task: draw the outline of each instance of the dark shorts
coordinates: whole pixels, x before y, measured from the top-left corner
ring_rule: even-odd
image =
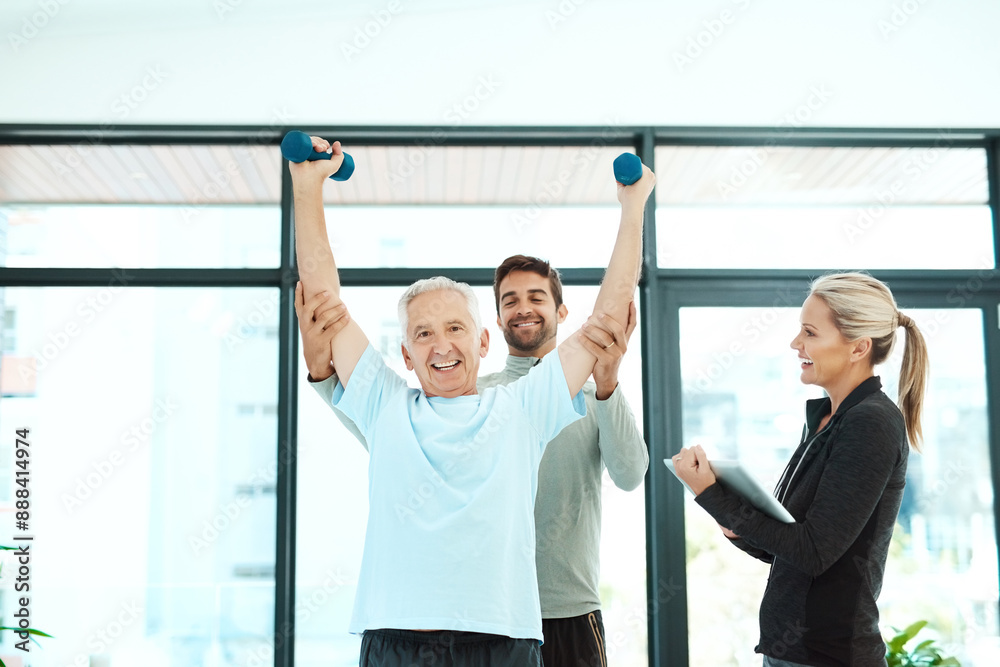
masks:
[[[543,619],[543,629],[544,643],[541,648],[544,667],[606,667],[607,663],[604,628],[601,612],[598,610],[581,616],[556,619]]]
[[[541,667],[541,654],[538,641],[534,639],[516,639],[492,634],[452,631],[423,632],[391,629],[365,630],[362,639],[359,667]]]

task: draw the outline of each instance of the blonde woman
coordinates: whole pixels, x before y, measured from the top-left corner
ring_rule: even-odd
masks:
[[[864,667],[887,664],[876,603],[881,587],[887,553],[904,488],[909,443],[918,451],[921,438],[920,420],[928,367],[925,341],[913,320],[899,311],[888,286],[864,273],[837,273],[816,279],[800,313],[800,329],[790,345],[798,353],[802,383],[821,386],[828,396],[807,402],[804,435],[781,477],[775,493],[797,522],[788,524],[773,520],[718,484],[701,446],[683,449],[673,459],[679,475],[695,492],[697,502],[718,522],[735,546],[772,565],[760,612],[760,641],[755,650],[764,655],[764,667],[851,665]],[[905,331],[905,348],[899,383],[899,407],[884,394],[874,368],[889,358],[899,327]]]

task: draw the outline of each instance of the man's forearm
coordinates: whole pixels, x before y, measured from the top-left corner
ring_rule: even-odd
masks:
[[[641,273],[643,220],[645,204],[655,184],[655,176],[647,167],[643,167],[643,177],[632,185],[626,186],[619,184],[619,200],[622,205],[622,212],[617,236],[610,260],[595,303],[593,316],[599,321],[601,315],[619,324],[628,322],[630,308]],[[561,343],[558,349],[570,393],[575,394],[594,370],[600,352],[588,350],[586,346],[593,346],[595,341],[587,339],[582,328],[581,333]]]
[[[323,292],[327,293],[324,302],[328,315],[332,312],[329,308],[341,305],[340,281],[327,233],[323,203],[323,189],[329,176],[338,169],[343,160],[339,142],[330,143],[318,137],[312,137],[313,150],[330,152],[331,159],[288,164],[291,175],[294,205],[297,261],[303,295],[303,304]],[[320,326],[322,331],[311,335],[331,336],[329,359],[337,369],[342,384],[346,387],[356,365],[368,347],[368,339],[358,325],[351,319],[333,334],[326,333],[334,321],[327,319],[317,320],[323,313],[314,309],[309,326]],[[323,361],[327,360],[325,350],[314,356]]]
[[[300,279],[305,290],[305,300],[325,290],[332,298],[334,303],[340,303],[340,284],[339,277],[327,234],[322,195],[322,183],[316,184],[311,182],[295,183],[293,189],[295,216],[295,227],[297,262]]]
[[[646,444],[638,428],[634,414],[620,389],[607,400],[597,402],[596,415],[598,426],[598,442],[602,457],[610,477],[617,487],[627,491],[633,490],[642,482],[648,467],[648,453]]]
[[[641,275],[642,259],[642,239],[644,206],[629,204],[622,207],[622,215],[618,233],[610,261],[595,304],[595,312],[602,312],[618,322],[627,322],[629,304],[632,300]]]

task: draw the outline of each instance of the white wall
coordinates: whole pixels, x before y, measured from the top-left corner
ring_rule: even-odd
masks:
[[[321,0],[3,0],[0,9],[0,122],[178,123],[487,125],[492,124],[618,124],[775,126],[797,111],[793,124],[837,126],[1000,127],[1000,3],[995,0],[720,0],[697,2],[618,0],[550,0],[543,2],[480,0],[377,0],[373,2]]]

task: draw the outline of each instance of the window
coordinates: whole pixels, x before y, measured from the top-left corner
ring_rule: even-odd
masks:
[[[739,147],[660,147],[656,151],[657,181],[658,266],[667,268],[764,269],[768,268],[909,269],[988,269],[993,267],[992,215],[988,203],[985,150],[950,146],[955,141],[946,137],[926,148],[802,148],[767,146]]]
[[[570,275],[565,293],[571,316],[559,331],[568,336],[587,315],[617,232],[618,206],[611,164],[619,153],[656,144],[655,245],[640,294],[647,309],[621,369],[622,387],[646,433],[651,472],[643,489],[626,494],[605,478],[601,593],[610,662],[623,666],[760,664],[752,653],[766,568],[723,542],[713,521],[690,501],[665,502],[670,477],[660,459],[693,440],[750,463],[765,485],[772,484],[797,442],[807,388],[799,384],[787,344],[808,279],[829,269],[887,270],[920,307],[906,309],[928,333],[933,370],[925,424],[926,452],[911,456],[908,484],[881,598],[884,627],[929,619],[935,636],[967,666],[991,665],[1000,644],[994,478],[998,438],[988,398],[1000,373],[995,322],[997,303],[994,177],[986,157],[997,152],[997,132],[856,130],[846,134],[789,128],[781,147],[763,140],[746,147],[747,130],[464,128],[436,130],[353,129],[354,178],[324,189],[331,240],[345,274],[351,312],[394,368],[402,369],[395,303],[404,286],[428,268],[471,276],[493,344],[481,372],[501,369],[506,345],[496,326],[490,280],[497,261],[516,252],[539,255]],[[173,145],[166,127],[91,131],[68,127],[31,130],[41,141],[24,145],[24,130],[0,128],[0,311],[4,313],[0,373],[0,480],[14,475],[11,430],[28,425],[33,436],[32,521],[39,547],[33,565],[35,625],[59,638],[32,649],[37,665],[94,663],[316,666],[356,663],[359,639],[346,633],[366,523],[367,456],[307,385],[295,342],[295,324],[281,304],[294,290],[295,266],[286,254],[292,203],[283,197],[283,168],[273,127],[234,144],[232,128],[187,128]],[[276,455],[293,438],[299,455],[294,477]],[[273,637],[295,622],[294,661]],[[13,510],[10,484],[0,486],[0,510]],[[881,371],[891,397],[896,360]],[[16,601],[4,594],[0,614],[9,619]],[[295,581],[276,553],[294,556]],[[13,635],[2,633],[0,658],[10,652]],[[682,572],[689,585],[673,587]]]
[[[281,158],[277,147],[247,143],[237,146],[100,146],[96,145],[0,146],[0,225],[6,221],[6,267],[132,267],[185,268],[275,267],[279,264],[280,224],[279,202]]]
[[[238,406],[243,403],[273,405],[277,397],[277,343],[243,336],[238,322],[272,300],[274,289],[123,288],[102,299],[104,288],[51,288],[7,288],[19,305],[19,323],[34,322],[17,332],[23,351],[38,363],[21,371],[37,373],[36,395],[0,400],[0,423],[7,445],[15,428],[30,427],[31,547],[31,594],[34,626],[56,637],[31,650],[43,664],[63,665],[89,659],[136,664],[246,664],[248,657],[269,647],[273,630],[275,533],[276,426],[274,412],[240,416]],[[8,595],[3,615],[12,619],[15,600]],[[87,303],[106,303],[88,318]],[[8,653],[15,637],[2,633]],[[4,571],[17,566],[8,556]]]

